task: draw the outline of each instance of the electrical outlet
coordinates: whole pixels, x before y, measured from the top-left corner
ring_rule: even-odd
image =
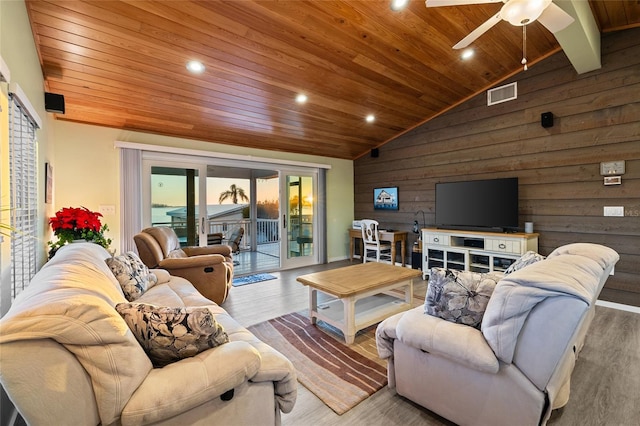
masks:
[[[624,207],[622,206],[604,206],[604,210],[603,212],[604,216],[608,216],[623,217],[624,215]]]
[[[99,211],[103,216],[114,215],[115,215],[115,205],[100,205],[99,207]]]

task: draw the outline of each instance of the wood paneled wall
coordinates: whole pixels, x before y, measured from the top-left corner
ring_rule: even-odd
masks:
[[[411,231],[413,220],[423,221],[420,210],[424,210],[426,226],[434,225],[435,199],[435,183],[440,182],[517,176],[519,180],[520,226],[526,221],[534,221],[534,231],[540,233],[539,251],[546,255],[558,246],[573,242],[591,242],[603,244],[617,250],[621,258],[600,297],[604,300],[640,306],[640,28],[604,35],[602,39],[602,69],[578,76],[564,54],[560,52],[505,82],[517,81],[519,99],[487,107],[486,93],[482,93],[461,105],[381,147],[377,158],[363,157],[354,162],[355,218],[374,218],[387,228]],[[400,210],[391,213],[373,210],[373,187],[398,186]],[[600,170],[600,161],[626,160],[626,169],[621,185],[604,186]],[[603,206],[624,206],[625,217],[603,217]],[[554,116],[554,127],[542,128],[540,121],[541,113],[550,111]],[[411,244],[418,236],[411,233]]]

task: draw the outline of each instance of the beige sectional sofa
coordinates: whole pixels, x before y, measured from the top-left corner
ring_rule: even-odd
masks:
[[[479,329],[425,314],[425,307],[419,307],[386,319],[377,327],[377,342],[379,355],[388,361],[389,386],[399,394],[460,425],[520,426],[546,424],[552,410],[566,405],[569,397],[571,374],[595,311],[595,301],[619,257],[615,250],[596,244],[572,244],[556,249],[546,258],[507,275],[498,281],[488,303]]]
[[[280,413],[291,411],[296,399],[297,386],[295,370],[289,360],[257,338],[231,318],[225,310],[199,294],[188,281],[160,270],[154,271],[158,281],[135,302],[167,307],[207,307],[227,334],[229,342],[156,369],[114,306],[127,302],[120,285],[105,262],[111,255],[100,246],[90,243],[77,243],[63,247],[38,273],[27,288],[17,297],[8,313],[0,321],[0,378],[2,385],[21,414],[30,425],[91,425],[188,424],[263,425],[280,423]]]

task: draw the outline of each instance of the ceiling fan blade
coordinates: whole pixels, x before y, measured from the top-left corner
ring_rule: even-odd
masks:
[[[564,29],[572,23],[574,22],[574,18],[555,4],[551,3],[542,13],[537,20],[549,30],[550,32],[555,33]]]
[[[426,0],[425,2],[427,7],[455,6],[467,5],[471,4],[475,4],[494,3],[503,2],[503,0]]]
[[[452,47],[455,49],[460,49],[464,48],[468,46],[478,38],[502,20],[499,13],[490,18],[478,27],[459,42]]]

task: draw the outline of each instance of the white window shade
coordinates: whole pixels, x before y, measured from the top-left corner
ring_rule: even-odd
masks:
[[[37,227],[38,223],[37,210],[37,157],[36,124],[15,94],[11,92],[9,102],[9,149],[11,225],[16,231],[11,234],[11,284],[12,298],[18,295],[29,283],[36,272],[37,262]]]
[[[9,83],[9,94],[16,103],[22,107],[22,113],[28,116],[37,128],[42,128],[42,121],[36,110],[31,103],[25,93],[20,86],[16,83]],[[42,96],[44,97],[44,92],[42,92]]]

